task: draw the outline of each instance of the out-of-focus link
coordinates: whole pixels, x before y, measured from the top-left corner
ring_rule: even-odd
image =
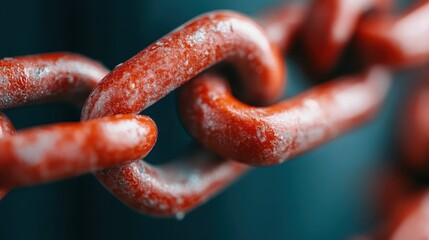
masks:
[[[356,34],[357,38],[357,45],[367,64],[378,63],[394,67],[407,67],[419,65],[425,63],[429,58],[429,41],[426,40],[429,38],[429,23],[428,19],[429,13],[429,1],[425,0],[421,0],[418,4],[399,16],[383,15],[376,15],[370,16],[362,20],[358,27]]]
[[[11,122],[10,121],[4,114],[0,112],[0,139],[1,139],[9,135],[13,135],[15,132],[15,130]],[[6,195],[8,191],[6,188],[1,188],[0,186],[0,200]]]
[[[391,4],[391,0],[314,0],[310,5],[306,14],[302,28],[300,30],[302,45],[302,49],[308,59],[307,62],[312,66],[309,68],[321,74],[326,74],[333,70],[337,64],[342,52],[350,41],[354,34],[360,20],[368,13],[383,12],[389,9]]]
[[[403,114],[403,122],[401,132],[401,143],[403,147],[401,149],[403,155],[403,159],[406,165],[414,172],[427,175],[429,174],[429,106],[428,108],[429,100],[429,75],[427,74],[423,80],[409,95],[409,99],[405,106],[405,110]]]

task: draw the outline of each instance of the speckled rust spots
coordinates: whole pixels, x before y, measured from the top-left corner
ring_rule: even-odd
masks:
[[[82,123],[67,123],[35,128],[19,132],[14,135],[14,130],[12,125],[5,115],[0,114],[0,187],[12,187],[40,183],[77,175],[143,157],[151,150],[155,143],[157,135],[156,125],[148,117],[128,115],[118,115]],[[0,61],[1,80],[0,96],[7,96],[8,101],[0,101],[0,108],[8,108],[48,99],[60,94],[64,97],[80,101],[81,92],[89,92],[101,79],[108,72],[101,65],[89,59],[77,55],[62,53],[56,53],[4,59]]]
[[[315,147],[339,134],[344,133],[370,117],[381,104],[390,84],[390,79],[388,73],[381,69],[375,68],[361,75],[345,77],[329,83],[321,85],[296,97],[265,108],[253,107],[242,103],[233,97],[225,80],[216,76],[202,75],[184,87],[180,99],[181,117],[185,126],[196,139],[209,149],[226,157],[232,158],[251,165],[268,165],[277,164],[283,161]]]
[[[129,206],[139,211],[160,216],[167,216],[172,215],[181,218],[187,212],[204,202],[230,184],[246,171],[248,167],[236,162],[222,159],[204,150],[194,150],[193,152],[183,157],[168,164],[160,166],[153,166],[143,161],[139,161],[116,167],[106,170],[96,172],[96,175],[101,182],[122,201]]]
[[[245,97],[248,101],[267,104],[274,101],[280,96],[284,88],[284,68],[280,53],[265,36],[263,30],[251,20],[239,14],[231,12],[217,12],[203,15],[191,21],[162,38],[119,66],[109,73],[90,95],[82,113],[84,119],[121,113],[138,113],[204,70],[222,61],[228,61],[235,65],[244,79],[243,83],[247,89]]]
[[[15,133],[15,130],[12,124],[5,114],[4,114],[0,112],[0,138],[2,138],[6,137]]]
[[[51,54],[46,54],[9,58],[0,60],[0,109],[10,108],[25,104],[52,98],[76,95],[80,92],[84,92],[88,93],[108,72],[103,66],[96,62],[80,55],[65,53],[53,53]]]
[[[0,149],[2,153],[0,157],[0,187],[12,187],[51,181],[77,175],[126,162],[132,159],[138,159],[145,156],[151,150],[155,143],[157,135],[156,126],[149,118],[141,116],[125,115],[116,115],[81,123],[64,123],[21,131],[13,136],[0,139]]]
[[[244,98],[251,102],[265,104],[272,102],[280,96],[284,87],[284,65],[279,52],[269,41],[259,26],[247,17],[231,12],[213,12],[196,18],[156,42],[116,68],[104,78],[91,94],[83,109],[83,120],[108,115],[123,113],[138,113],[206,69],[222,61],[231,62],[239,71],[243,79],[242,83],[246,88]],[[153,167],[143,162],[134,162],[118,167],[98,172],[97,176],[104,183],[106,187],[127,204],[139,211],[156,215],[181,215],[203,202],[243,173],[247,167],[237,163],[219,159],[204,151],[196,156],[173,162],[166,166]]]

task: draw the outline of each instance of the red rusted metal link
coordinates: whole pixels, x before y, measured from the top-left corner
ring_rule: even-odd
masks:
[[[427,178],[429,170],[429,154],[428,150],[429,142],[429,112],[427,106],[429,99],[429,85],[427,79],[427,73],[422,82],[418,83],[416,88],[411,92],[409,101],[405,106],[402,134],[400,139],[402,155],[401,161],[404,166],[408,167],[415,176],[402,176],[397,180],[395,185],[391,185],[389,189],[396,189],[397,196],[391,196],[391,199],[383,198],[386,202],[394,204],[387,204],[392,206],[388,215],[384,217],[384,223],[381,229],[379,239],[429,239],[429,232],[427,227],[429,223],[429,194],[427,185],[421,184],[417,185],[414,177],[423,178]]]
[[[179,219],[183,217],[185,213],[204,202],[220,191],[244,173],[249,167],[233,161],[227,160],[201,149],[195,149],[190,153],[163,166],[153,166],[143,161],[137,161],[124,165],[96,172],[96,175],[101,182],[124,203],[138,211],[159,216],[169,216],[174,215]]]
[[[387,0],[317,0],[312,2],[309,7],[301,29],[301,38],[303,42],[303,50],[307,57],[311,59],[308,63],[311,64],[311,68],[317,72],[324,74],[332,70],[336,65],[342,52],[351,39],[360,20],[364,15],[370,11],[384,11],[389,9],[391,1]]]
[[[428,106],[429,100],[429,74],[427,74],[423,80],[410,95],[408,102],[405,107],[403,123],[401,142],[403,146],[401,149],[404,156],[404,160],[406,163],[413,171],[425,174],[429,174],[429,110]]]
[[[55,97],[61,97],[80,96],[84,94],[89,94],[89,92],[108,72],[101,64],[80,55],[65,53],[54,53],[50,54],[46,54],[0,59],[0,109],[10,108],[24,105],[25,104],[38,102]]]
[[[11,135],[15,134],[15,130],[12,124],[8,118],[7,117],[7,116],[0,112],[0,138],[3,138],[9,135]]]
[[[180,99],[181,117],[184,125],[189,131],[191,135],[209,149],[224,156],[252,165],[271,165],[280,163],[317,146],[348,130],[359,125],[372,116],[382,102],[390,84],[390,78],[387,72],[379,68],[374,68],[361,75],[343,77],[334,81],[318,86],[298,96],[265,108],[253,107],[242,103],[233,97],[226,81],[219,77],[206,74],[199,77],[184,87]]]
[[[252,102],[269,103],[276,99],[282,92],[284,84],[284,72],[283,63],[277,50],[269,41],[258,25],[248,18],[234,12],[213,12],[196,18],[156,42],[116,68],[104,78],[91,94],[83,109],[82,120],[108,115],[128,113],[138,113],[199,73],[211,66],[222,61],[232,62],[244,80],[242,84],[246,85],[249,90],[242,96]],[[102,171],[96,174],[105,185],[124,202],[139,211],[156,215],[180,215],[204,201],[240,175],[246,167],[239,164],[215,158],[206,153],[195,160],[189,158],[179,161],[173,161],[172,166],[178,166],[176,172],[165,166],[156,168],[141,162],[137,162],[111,169]]]
[[[429,239],[429,232],[427,226],[429,223],[429,193],[426,187],[417,184],[400,169],[390,169],[387,174],[383,174],[380,187],[377,190],[382,193],[377,195],[381,197],[377,207],[381,217],[381,223],[376,227],[371,239],[396,239],[400,240],[417,239]]]
[[[25,130],[11,136],[14,132],[13,127],[7,117],[1,114],[0,129],[0,187],[13,187],[55,180],[92,171],[143,157],[150,151],[155,143],[157,135],[156,125],[148,117],[128,115],[117,115],[81,123],[65,123]],[[89,59],[77,55],[61,53],[57,53],[5,59],[0,61],[0,94],[0,108],[10,108],[53,98],[61,94],[67,94],[60,97],[68,96],[75,98],[92,89],[107,72],[101,65]]]
[[[385,193],[382,199],[380,207],[382,209],[381,214],[381,223],[375,233],[375,239],[396,239],[400,240],[417,239],[429,239],[429,232],[427,227],[429,223],[429,194],[427,186],[417,185],[408,175],[400,174],[383,180],[388,184],[383,189],[379,189]]]
[[[246,86],[245,99],[251,102],[266,104],[274,101],[283,93],[285,70],[281,56],[278,50],[266,37],[263,30],[254,22],[245,16],[231,12],[213,12],[198,17],[190,21],[149,46],[127,61],[119,65],[100,82],[89,97],[82,111],[83,119],[123,113],[138,113],[186,82],[204,70],[222,61],[228,62],[234,65],[245,80],[241,83]]]
[[[399,140],[401,153],[398,159],[394,170],[385,171],[385,173],[379,174],[381,183],[377,189],[377,210],[381,218],[381,224],[374,235],[375,239],[429,239],[429,232],[427,226],[429,223],[429,195],[427,183],[427,179],[429,170],[429,153],[428,149],[429,143],[429,112],[427,106],[429,99],[429,85],[427,72],[421,81],[416,84],[410,93],[408,101],[405,105],[405,110],[401,121],[402,128]]]
[[[306,70],[311,70],[323,75],[332,71],[337,65],[343,50],[349,45],[351,40],[356,39],[354,46],[363,59],[366,65],[379,64],[387,65],[391,67],[408,67],[426,62],[429,57],[429,44],[426,40],[429,36],[429,23],[426,19],[429,14],[429,4],[428,0],[422,0],[403,14],[394,17],[388,14],[393,4],[391,0],[314,0],[308,9],[301,5],[287,5],[276,10],[268,13],[262,23],[266,30],[268,35],[280,48],[285,49],[291,41],[290,35],[301,45],[306,57],[306,62],[311,66],[306,66]]]
[[[406,67],[418,65],[428,61],[429,55],[429,41],[426,40],[429,38],[429,23],[428,19],[429,13],[429,1],[425,0],[421,0],[416,5],[400,16],[374,15],[364,19],[358,26],[357,33],[357,45],[359,46],[360,52],[366,60],[367,64],[371,64],[375,62],[395,67]]]
[[[388,217],[388,221],[383,224],[375,239],[395,239],[399,240],[418,239],[429,239],[429,231],[428,227],[429,221],[429,191],[422,191],[417,193],[410,195],[405,198],[392,209],[392,211]]]
[[[1,139],[9,135],[13,135],[15,132],[15,130],[12,124],[8,118],[2,113],[0,111],[0,139]],[[8,190],[5,188],[0,188],[0,200],[7,194]]]
[[[151,150],[155,143],[157,134],[156,127],[152,120],[144,116],[122,115],[117,115],[80,123],[63,123],[21,131],[15,135],[0,139],[0,147],[2,154],[0,158],[0,187],[13,187],[55,180],[85,173],[143,157]]]

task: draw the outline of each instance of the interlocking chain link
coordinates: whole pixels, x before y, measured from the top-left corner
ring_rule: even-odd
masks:
[[[429,110],[426,105],[429,97],[428,73],[427,69],[424,75],[420,77],[422,81],[418,82],[412,91],[405,105],[399,143],[401,147],[399,157],[396,168],[390,170],[386,177],[382,178],[381,194],[379,208],[383,210],[382,215],[385,220],[379,231],[378,239],[425,239],[429,237],[429,233],[426,228],[429,223],[429,213],[427,210],[429,207],[428,175],[429,154],[428,150],[429,144],[429,126],[427,123],[429,119]]]
[[[308,7],[301,5],[287,5],[267,12],[256,22],[241,14],[226,11],[212,12],[196,17],[149,46],[108,73],[103,66],[82,56],[65,53],[47,54],[12,58],[0,60],[0,110],[32,103],[62,99],[80,103],[93,88],[83,107],[81,123],[63,123],[16,132],[5,115],[0,115],[0,187],[4,189],[56,180],[92,171],[104,185],[123,202],[138,211],[156,216],[181,215],[204,202],[253,166],[278,164],[324,143],[361,125],[372,117],[381,106],[390,84],[390,73],[392,69],[421,65],[429,60],[429,1],[422,1],[404,14],[397,16],[390,15],[392,3],[386,0],[316,0]],[[156,142],[157,130],[154,122],[148,117],[137,114],[182,85],[179,98],[180,116],[186,129],[205,148],[197,149],[164,165],[154,166],[140,160],[148,154]],[[286,68],[281,54],[292,52],[309,74],[320,79],[334,74],[342,61],[358,62],[358,70],[318,85],[295,97],[278,102],[286,83]],[[236,90],[233,96],[229,82],[231,75],[237,75]],[[429,159],[424,149],[422,155],[418,159]],[[345,54],[345,49],[353,49],[353,54]],[[422,129],[426,126],[421,120]]]

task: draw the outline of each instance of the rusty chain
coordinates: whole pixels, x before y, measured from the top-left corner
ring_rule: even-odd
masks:
[[[371,119],[380,107],[389,88],[391,73],[394,69],[420,66],[429,61],[429,1],[421,1],[409,10],[397,16],[392,15],[392,2],[388,0],[317,0],[308,5],[287,5],[266,12],[256,22],[241,14],[225,11],[206,13],[191,20],[149,46],[110,72],[98,63],[85,57],[67,53],[59,53],[0,59],[0,110],[40,102],[63,100],[79,103],[86,99],[80,123],[62,123],[15,132],[12,125],[5,115],[0,115],[0,188],[0,197],[10,188],[47,182],[91,172],[119,199],[135,210],[157,216],[182,215],[210,198],[247,171],[252,166],[279,164],[351,130]],[[163,165],[155,166],[140,160],[148,154],[156,142],[157,128],[152,119],[137,114],[180,86],[179,104],[181,121],[192,137],[204,147]],[[403,147],[412,151],[404,154],[410,166],[420,169],[427,167],[429,157],[427,149],[429,137],[425,104],[428,90],[426,86],[413,98],[410,108],[413,128],[404,146],[418,138],[418,148]],[[289,53],[301,63],[308,75],[320,80],[329,76],[338,76],[333,80],[322,83],[295,97],[277,102],[285,87],[286,71],[282,53]],[[356,63],[355,71],[340,76],[336,74],[340,63],[348,61]],[[232,76],[238,76],[233,88],[228,83]]]

